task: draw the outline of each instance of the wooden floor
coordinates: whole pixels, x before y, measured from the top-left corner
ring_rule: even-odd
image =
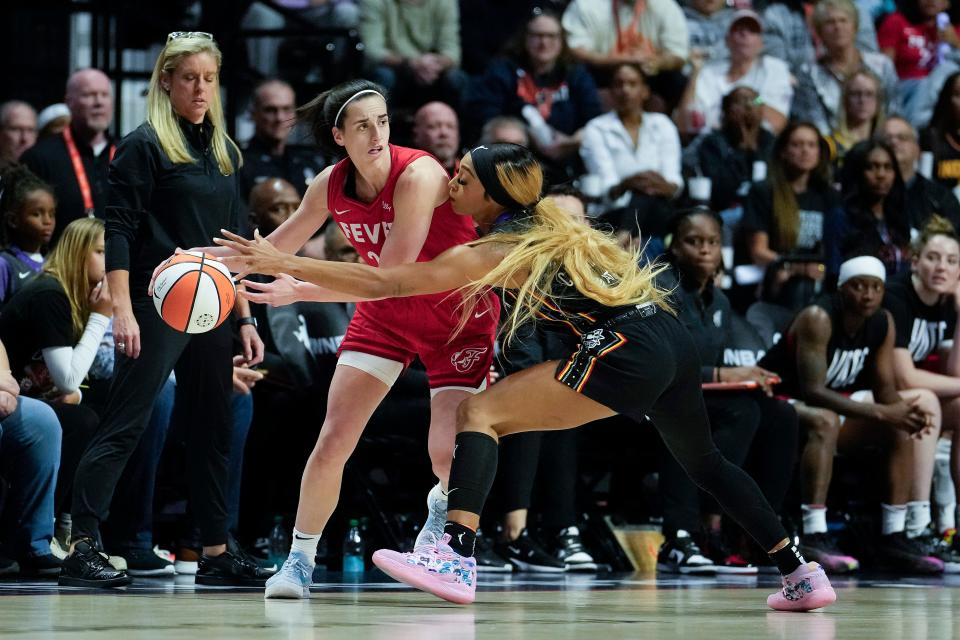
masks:
[[[393,583],[378,573],[371,573],[361,582],[343,583],[335,573],[315,585],[310,601],[263,601],[262,590],[195,588],[191,578],[141,579],[124,590],[98,593],[56,586],[55,582],[0,581],[0,638],[60,638],[101,640],[251,638],[381,640],[566,639],[611,640],[618,638],[664,639],[668,638],[833,640],[846,638],[916,640],[960,638],[960,575],[937,579],[861,579],[836,581],[839,600],[830,610],[806,614],[776,613],[765,608],[765,597],[776,583],[770,578],[656,580],[637,575],[533,577],[517,575],[504,578],[482,576],[476,604],[466,607],[451,605]]]

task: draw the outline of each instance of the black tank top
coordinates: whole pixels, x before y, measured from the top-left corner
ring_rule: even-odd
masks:
[[[818,301],[813,304],[822,308],[830,315],[831,331],[826,357],[828,366],[824,385],[837,392],[847,393],[872,388],[876,354],[887,336],[888,322],[886,313],[881,309],[867,319],[855,335],[849,336],[844,331],[839,293]],[[761,359],[760,366],[778,374],[783,382],[775,388],[776,393],[794,397],[800,396],[797,366],[796,340],[791,321],[791,330]]]
[[[593,329],[598,324],[635,307],[634,305],[612,307],[603,304],[583,294],[576,286],[566,271],[561,267],[544,290],[547,295],[540,298],[543,303],[537,314],[537,320],[542,322],[544,328],[549,330],[571,332],[578,336]],[[491,228],[490,233],[522,233],[530,224],[530,217],[521,213],[508,212],[501,215]],[[616,284],[617,278],[608,272],[598,270],[596,276],[599,281],[609,286]],[[508,311],[517,299],[516,291],[504,289],[502,299]]]

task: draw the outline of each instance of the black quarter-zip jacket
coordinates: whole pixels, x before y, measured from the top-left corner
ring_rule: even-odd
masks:
[[[174,164],[165,154],[151,125],[145,122],[121,140],[108,174],[108,201],[106,209],[106,271],[126,270],[130,272],[130,292],[133,299],[144,296],[154,268],[180,248],[211,246],[213,237],[220,235],[220,228],[237,232],[241,207],[236,169],[240,166],[240,156],[230,149],[235,169],[231,175],[222,175],[211,145],[213,126],[209,121],[194,125],[181,119],[180,124],[195,162]]]

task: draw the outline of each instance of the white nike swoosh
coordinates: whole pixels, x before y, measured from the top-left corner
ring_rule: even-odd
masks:
[[[487,309],[483,311],[478,313],[474,313],[474,318],[479,318],[483,316],[488,313],[491,309]]]
[[[29,272],[18,273],[19,280],[20,279],[24,279],[30,275],[31,275],[32,272],[28,271]]]
[[[341,215],[346,213],[350,211],[349,209],[345,210],[337,210],[335,209],[334,211],[336,215]]]

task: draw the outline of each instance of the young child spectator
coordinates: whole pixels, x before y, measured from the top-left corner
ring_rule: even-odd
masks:
[[[960,445],[960,429],[956,427],[960,408],[960,361],[953,352],[960,344],[957,319],[958,287],[960,280],[960,244],[954,227],[944,218],[933,216],[915,242],[910,271],[897,276],[887,289],[884,298],[884,306],[890,313],[896,325],[896,340],[893,355],[898,388],[925,388],[933,392],[939,399],[945,423],[952,426],[951,447],[955,451]],[[952,548],[948,549],[939,533],[956,527],[956,504],[938,504],[937,522],[939,530],[932,528],[933,520],[930,509],[930,485],[916,487],[922,492],[914,497],[912,518],[907,521],[907,535],[921,538],[944,561],[946,573],[960,573],[960,537],[954,536]],[[960,493],[960,467],[954,464],[951,473],[956,496]]]
[[[748,86],[760,94],[762,123],[776,134],[786,125],[793,94],[792,80],[788,66],[783,60],[762,54],[763,44],[763,30],[760,18],[754,11],[740,10],[735,13],[728,29],[725,41],[729,52],[729,59],[713,60],[703,66],[698,59],[693,61],[693,70],[678,112],[678,124],[682,134],[691,135],[707,130],[715,130],[720,124],[722,98],[737,86]]]
[[[892,62],[888,57],[878,52],[858,49],[855,39],[859,20],[859,12],[852,0],[822,0],[815,5],[812,18],[815,30],[824,51],[816,63],[802,68],[795,74],[797,83],[790,115],[796,120],[812,122],[825,137],[838,128],[843,103],[841,98],[844,83],[855,73],[866,68],[881,79],[885,101],[884,107],[887,114],[899,111],[898,78]]]
[[[934,394],[925,389],[897,390],[894,361],[895,328],[891,315],[881,308],[885,278],[885,266],[873,256],[860,256],[844,262],[840,267],[837,293],[801,310],[783,337],[762,359],[759,366],[778,372],[782,380],[776,391],[795,400],[794,405],[807,438],[801,457],[802,489],[802,553],[836,574],[859,569],[859,560],[840,551],[827,529],[826,507],[836,450],[855,456],[868,447],[880,447],[885,453],[888,485],[881,507],[881,535],[876,547],[878,564],[911,573],[942,574],[945,565],[919,541],[905,536],[910,501],[919,487],[931,485],[934,455],[941,424],[940,406]],[[916,476],[920,469],[928,469],[925,479]]]
[[[0,339],[8,346],[11,369],[25,396],[43,399],[52,406],[63,429],[63,446],[56,495],[57,514],[65,504],[79,459],[98,424],[97,415],[89,408],[79,403],[81,399],[80,384],[86,377],[112,314],[111,298],[104,282],[104,224],[98,219],[86,218],[70,223],[44,265],[41,274],[29,282],[8,302],[0,316]]]
[[[886,120],[876,134],[893,149],[906,188],[905,205],[911,230],[921,230],[932,215],[937,214],[945,218],[953,224],[955,229],[960,227],[960,203],[950,190],[918,172],[918,164],[921,154],[917,133],[907,120],[900,116],[890,116]]]
[[[680,98],[687,81],[681,71],[689,56],[689,40],[686,20],[678,4],[673,0],[573,0],[564,11],[562,23],[570,47],[575,57],[599,71],[606,72],[625,63],[638,64],[649,79],[653,93],[660,98],[660,111],[670,114]]]
[[[946,80],[937,99],[929,125],[921,134],[920,143],[922,150],[933,153],[934,165],[932,179],[954,191],[960,182],[960,70],[950,75]]]
[[[624,63],[614,69],[610,93],[614,109],[590,121],[585,128],[581,153],[588,173],[596,177],[612,211],[618,230],[638,227],[644,235],[663,236],[672,210],[672,200],[681,193],[684,182],[681,174],[680,141],[676,126],[664,114],[644,112],[644,107],[649,91],[645,75],[639,63]]]
[[[56,203],[52,188],[34,175],[24,165],[11,165],[0,174],[0,261],[0,310],[15,292],[22,287],[30,276],[40,271],[44,260],[44,252],[52,237],[56,223]]]
[[[865,141],[872,137],[882,124],[885,117],[884,105],[885,101],[882,85],[878,77],[869,69],[862,69],[850,75],[843,85],[841,100],[841,108],[838,125],[826,139],[830,149],[831,160],[838,166],[842,165],[846,152],[857,143]]]
[[[582,137],[583,128],[588,121],[602,113],[602,107],[594,80],[584,66],[576,62],[569,49],[558,16],[549,12],[541,11],[533,15],[516,34],[506,49],[504,58],[489,65],[485,74],[470,84],[464,102],[466,111],[478,126],[497,116],[506,115],[525,118],[530,126],[535,150],[556,163],[568,164],[571,157],[576,160]]]
[[[885,142],[872,140],[856,146],[848,155],[843,175],[843,189],[845,220],[843,235],[841,242],[843,253],[849,255],[872,255],[880,259],[890,277],[910,268],[910,217],[905,208],[904,185],[893,150]]]

